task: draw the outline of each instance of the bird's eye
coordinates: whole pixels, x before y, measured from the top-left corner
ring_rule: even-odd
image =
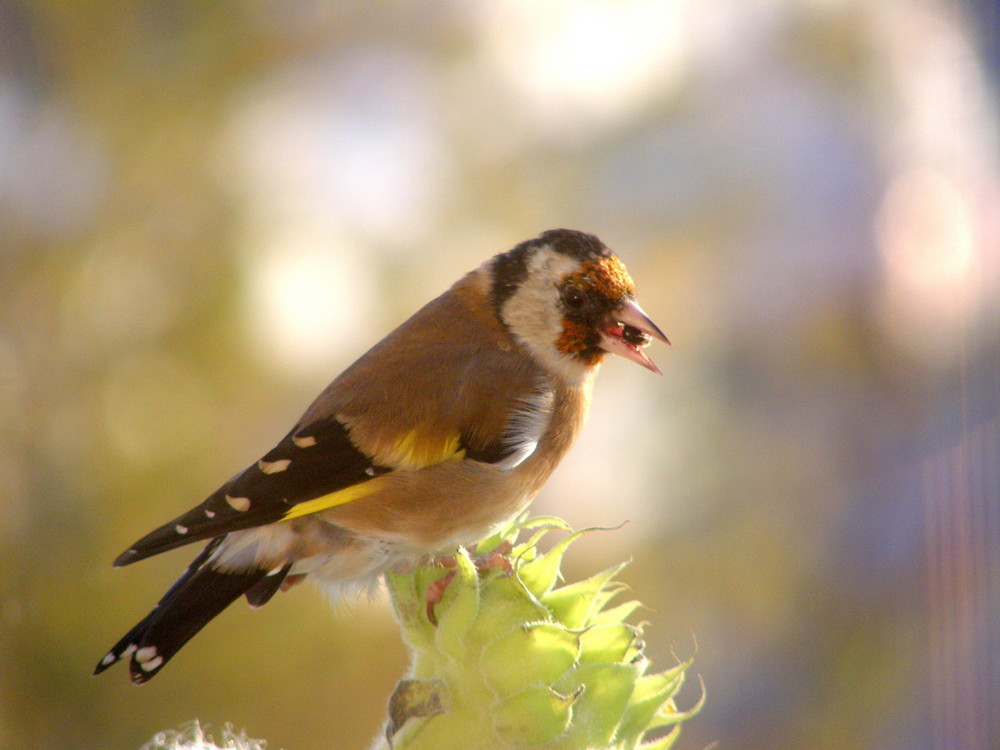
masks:
[[[581,290],[575,287],[571,287],[566,289],[563,295],[563,301],[567,308],[571,310],[580,310],[586,305],[586,300]]]

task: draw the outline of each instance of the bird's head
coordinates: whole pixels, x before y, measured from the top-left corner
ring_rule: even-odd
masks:
[[[534,355],[546,369],[570,381],[578,381],[593,371],[607,352],[623,356],[659,374],[659,370],[643,349],[655,338],[669,344],[666,337],[641,309],[634,297],[634,285],[624,265],[597,237],[572,230],[558,229],[549,231],[490,260],[492,301],[500,321],[517,341]]]

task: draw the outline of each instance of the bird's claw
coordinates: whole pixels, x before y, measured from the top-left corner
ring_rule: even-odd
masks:
[[[426,590],[427,614],[429,621],[436,626],[438,622],[433,608],[443,600],[444,594],[456,575],[457,563],[454,556],[445,556],[437,559],[434,563],[448,570],[445,575],[431,583]],[[512,550],[512,544],[508,541],[504,541],[489,553],[471,558],[477,571],[481,572],[494,568],[501,568],[507,575],[514,570],[509,555]],[[475,546],[470,548],[470,553],[475,553]]]

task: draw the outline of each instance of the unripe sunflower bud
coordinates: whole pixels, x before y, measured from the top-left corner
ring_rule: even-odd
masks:
[[[466,550],[459,549],[453,569],[432,565],[405,575],[386,575],[394,611],[412,656],[409,673],[392,694],[384,736],[376,739],[372,750],[481,750],[545,748],[549,750],[648,749],[667,750],[676,740],[682,722],[699,711],[704,697],[688,712],[678,712],[672,700],[682,685],[690,660],[661,673],[648,674],[641,627],[624,622],[640,604],[636,600],[609,607],[611,600],[626,587],[613,579],[624,565],[618,565],[582,581],[559,586],[561,561],[567,549],[585,532],[572,533],[541,555],[536,544],[552,529],[571,530],[558,518],[521,518],[477,545],[478,559],[496,562],[496,550],[509,548],[511,568],[488,564],[482,571]],[[648,732],[673,726],[667,735],[642,743]],[[521,532],[533,532],[524,543],[516,543]],[[440,592],[445,575],[451,579]]]

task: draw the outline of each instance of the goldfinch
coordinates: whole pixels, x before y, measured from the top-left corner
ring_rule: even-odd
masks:
[[[546,232],[486,261],[408,319],[349,367],[321,393],[287,435],[259,461],[230,479],[199,505],[143,537],[114,560],[117,568],[196,541],[210,540],[158,604],[101,659],[95,674],[128,657],[132,681],[138,685],[154,677],[191,637],[242,594],[253,608],[266,604],[276,592],[310,576],[345,592],[371,587],[386,570],[403,569],[479,539],[526,507],[577,437],[588,411],[594,376],[605,353],[618,354],[660,374],[643,349],[654,338],[670,343],[634,300],[634,284],[623,264],[596,236],[560,228]]]

